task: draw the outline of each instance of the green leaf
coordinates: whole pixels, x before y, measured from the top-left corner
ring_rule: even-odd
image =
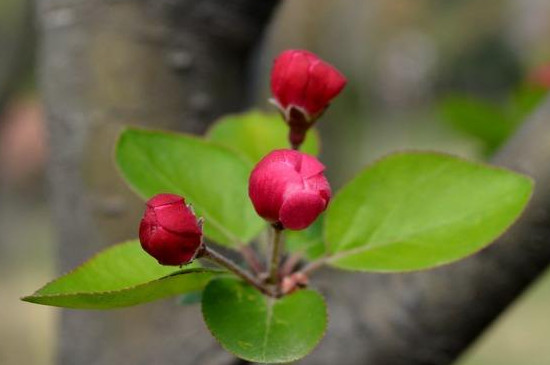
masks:
[[[300,290],[279,299],[270,298],[263,295],[255,289],[237,279],[229,278],[219,278],[209,283],[203,294],[202,310],[204,318],[209,329],[224,348],[239,357],[248,361],[264,363],[284,363],[300,359],[313,350],[325,333],[327,322],[326,306],[321,295],[313,290]]]
[[[221,272],[200,268],[195,264],[187,265],[184,270],[178,270],[173,267],[163,266],[143,251],[138,241],[131,241],[109,247],[76,269],[46,285],[35,293],[21,299],[28,302],[61,307],[80,309],[109,309],[135,305],[179,294],[201,290],[215,276]]]
[[[313,260],[321,256],[326,253],[326,248],[323,236],[323,227],[324,215],[321,215],[313,224],[306,229],[298,231],[293,231],[289,230],[285,231],[285,242],[288,252],[304,254],[308,259]]]
[[[118,142],[116,153],[117,163],[128,183],[143,197],[149,198],[159,193],[168,192],[184,196],[187,202],[191,203],[198,215],[205,218],[204,232],[207,237],[225,246],[236,247],[253,239],[266,225],[256,214],[249,199],[247,190],[248,180],[252,167],[252,163],[226,147],[188,135],[133,129],[127,129],[122,134]]]
[[[453,96],[445,99],[440,106],[440,111],[443,118],[458,130],[477,138],[485,143],[488,153],[492,152],[504,142],[513,132],[517,126],[517,122],[506,113],[503,108],[485,101],[466,96]]]
[[[430,268],[463,258],[478,251],[498,237],[518,218],[528,201],[532,191],[532,183],[529,178],[503,169],[467,161],[446,155],[431,153],[394,154],[381,160],[361,173],[339,192],[333,200],[326,216],[326,237],[330,251],[329,263],[343,269],[382,272],[395,272]]]
[[[516,122],[515,125],[520,125],[535,109],[544,99],[548,94],[548,90],[541,88],[534,87],[531,85],[522,85],[512,93],[508,105],[509,113]]]
[[[288,127],[279,114],[251,111],[246,113],[227,116],[218,121],[207,133],[207,137],[214,141],[234,149],[245,155],[255,163],[273,150],[284,148],[290,148],[288,140]],[[308,133],[305,141],[301,149],[302,151],[311,155],[317,155],[319,152],[319,136],[318,131],[312,128]]]

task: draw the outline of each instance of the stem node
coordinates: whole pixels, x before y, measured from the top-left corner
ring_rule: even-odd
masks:
[[[261,292],[266,295],[272,297],[276,297],[276,293],[271,290],[265,285],[262,283],[248,271],[242,268],[228,258],[206,246],[204,246],[199,253],[198,257],[204,258],[212,261],[219,265],[228,269],[247,283],[253,286]]]

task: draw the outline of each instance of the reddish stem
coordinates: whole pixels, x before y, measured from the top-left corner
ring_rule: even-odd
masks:
[[[255,251],[249,246],[244,246],[244,245],[240,247],[240,251],[245,261],[252,271],[257,275],[261,274],[264,270],[263,266],[258,258],[258,257]]]

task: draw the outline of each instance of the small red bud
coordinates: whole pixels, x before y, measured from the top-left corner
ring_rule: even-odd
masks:
[[[538,87],[545,89],[550,89],[550,64],[546,64],[537,68],[530,74],[529,79],[530,83]]]
[[[311,225],[326,208],[331,198],[331,191],[329,183],[323,173],[325,168],[316,158],[294,150],[275,150],[263,158],[256,166],[252,172],[249,182],[249,195],[256,211],[261,217],[274,224],[280,224],[285,228],[296,230],[304,229]]]
[[[139,234],[140,241],[143,249],[152,256],[157,259],[160,264],[167,265],[177,266],[189,263],[194,259],[202,245],[202,229],[190,206],[186,205],[184,198],[173,194],[159,194],[150,199],[147,203],[146,209],[140,225]]]
[[[288,50],[283,52],[275,59],[271,77],[271,89],[275,103],[288,118],[292,106],[304,113],[308,122],[323,112],[333,98],[339,94],[346,84],[347,80],[338,70],[312,53],[304,50]]]

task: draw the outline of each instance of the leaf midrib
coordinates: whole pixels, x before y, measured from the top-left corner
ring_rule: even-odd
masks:
[[[419,185],[430,179],[432,179],[440,175],[447,169],[451,162],[447,161],[427,175],[422,176],[422,178],[416,180],[411,184],[408,185],[406,192],[402,192],[403,196],[407,196],[411,192],[417,189]],[[390,219],[398,210],[402,203],[403,202],[399,202],[394,204],[386,213],[379,224],[377,228],[372,231],[365,240],[367,242],[376,237],[384,227]],[[357,224],[357,223],[361,218],[361,214],[356,214],[352,222],[349,226],[351,227]],[[352,230],[348,230],[341,241],[346,242],[352,234]],[[364,210],[368,209],[368,205],[364,205],[359,208],[359,210]],[[341,245],[337,244],[336,248]]]
[[[449,225],[451,225],[461,221],[468,220],[469,216],[465,215],[454,219],[429,227],[415,231],[409,234],[405,237],[402,236],[398,238],[391,240],[373,243],[367,241],[370,237],[362,244],[350,249],[341,251],[327,258],[328,262],[336,261],[340,259],[373,250],[374,249],[395,244],[402,242],[406,242],[410,244],[415,244],[409,241],[410,239],[419,235],[433,230],[437,230]],[[484,216],[488,212],[496,210],[490,206],[489,209],[483,210],[479,216]]]
[[[40,290],[33,294],[22,298],[24,300],[27,298],[48,298],[67,297],[83,295],[103,295],[108,294],[121,293],[125,291],[132,290],[165,280],[174,278],[178,279],[182,276],[189,274],[206,274],[210,273],[213,274],[222,273],[225,271],[200,268],[181,270],[140,284],[132,285],[110,290],[88,291],[62,292],[47,294],[40,294]]]
[[[269,338],[270,331],[272,326],[273,310],[275,303],[275,298],[265,297],[266,305],[266,319],[265,323],[266,329],[264,335],[264,337],[262,347],[262,361],[266,361],[266,357],[267,345]]]

